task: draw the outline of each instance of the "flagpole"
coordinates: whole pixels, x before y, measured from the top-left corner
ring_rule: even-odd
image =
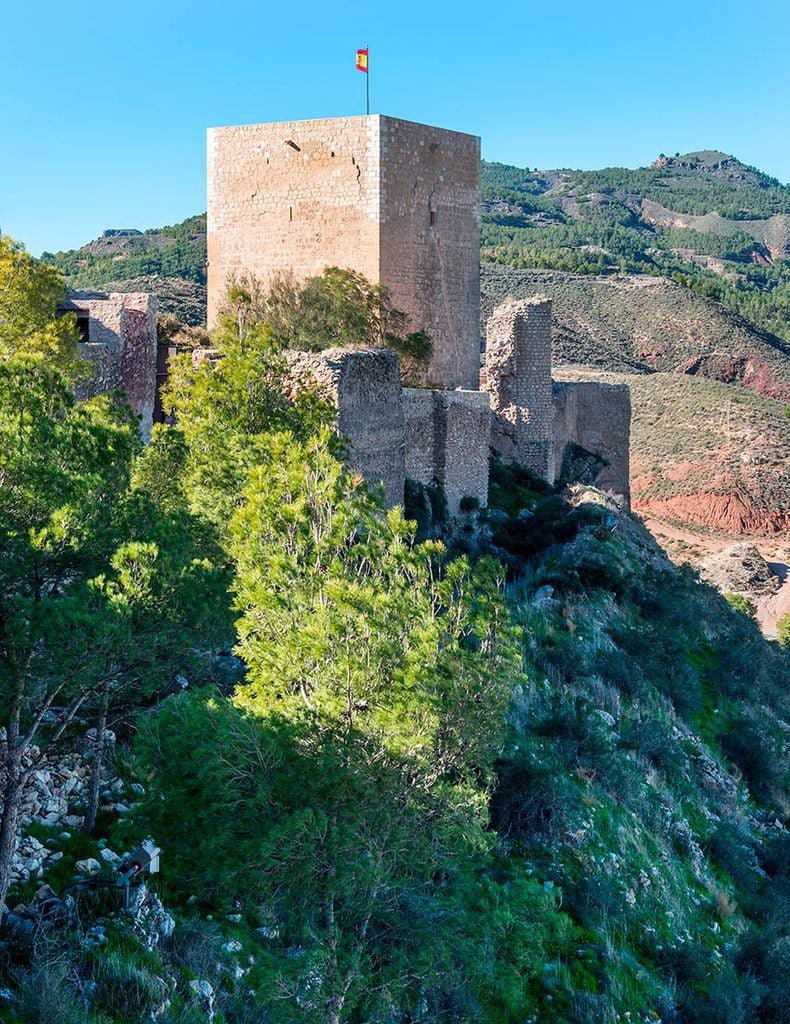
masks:
[[[366,112],[369,117],[370,111],[370,91],[369,87],[370,75],[370,57],[369,44],[366,43],[367,57],[366,89]]]

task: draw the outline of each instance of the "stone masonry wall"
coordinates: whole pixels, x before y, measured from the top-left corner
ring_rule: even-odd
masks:
[[[298,383],[311,385],[338,410],[338,432],[348,440],[347,464],[372,484],[383,484],[387,504],[391,506],[402,504],[405,484],[404,455],[404,421],[398,357],[390,350],[349,350],[336,348],[317,353],[289,351],[285,353],[293,380]]]
[[[213,326],[230,277],[247,272],[265,282],[277,273],[291,272],[300,280],[333,265],[352,269],[391,288],[395,305],[411,315],[410,329],[427,331],[433,339],[434,353],[427,377],[431,383],[446,387],[478,387],[479,361],[479,138],[378,115],[214,128],[208,131],[208,324]]]
[[[380,280],[391,289],[395,306],[412,314],[412,329],[424,329],[433,339],[433,355],[426,382],[436,387],[477,389],[479,385],[480,353],[479,307],[480,303],[480,142],[477,137],[384,116],[380,120],[381,172]]]
[[[292,272],[298,280],[318,273],[330,265],[353,268],[375,281],[379,280],[380,154],[378,118],[352,117],[210,128],[207,141],[208,325],[213,326],[230,277],[246,272],[266,283],[274,273]]]
[[[402,388],[405,431],[405,477],[429,486],[437,483],[437,471],[434,391],[417,388]]]
[[[489,395],[483,391],[444,391],[404,388],[403,399],[406,436],[406,476],[424,484],[437,484],[444,489],[450,515],[459,516],[461,500],[467,497],[475,498],[480,507],[487,505],[491,416]]]
[[[492,445],[505,462],[518,462],[552,483],[555,477],[554,450],[554,416],[551,373],[551,301],[542,297],[535,297],[525,300],[508,302],[497,308],[488,322],[484,384],[491,397],[492,421]]]
[[[80,345],[81,355],[94,362],[95,372],[92,378],[77,387],[77,397],[81,400],[116,390],[124,391],[133,410],[140,420],[141,435],[147,442],[151,434],[156,393],[157,336],[156,329],[157,297],[144,293],[116,293],[72,292],[61,308],[69,312],[88,312],[88,340]]]
[[[579,482],[591,484],[620,498],[627,506],[630,500],[629,465],[631,404],[628,385],[584,381],[584,382],[554,382],[555,424],[555,463],[558,475],[566,482]]]

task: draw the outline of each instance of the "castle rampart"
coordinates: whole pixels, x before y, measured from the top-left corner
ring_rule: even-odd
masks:
[[[421,483],[438,485],[444,490],[450,516],[459,516],[463,499],[473,499],[478,507],[487,505],[491,417],[489,395],[479,391],[445,391],[405,388],[403,392],[406,443],[405,448],[405,472],[407,477]]]
[[[265,282],[278,273],[292,273],[299,281],[330,266],[350,268],[391,289],[394,305],[411,315],[410,330],[425,330],[433,340],[433,356],[426,380],[434,386],[477,388],[479,373],[479,173],[480,145],[477,137],[379,115],[213,128],[208,131],[208,323],[213,326],[230,277],[248,273]]]
[[[209,324],[214,321],[230,278],[249,273],[265,283],[281,272],[301,280],[331,266],[348,267],[389,288],[395,305],[412,315],[411,328],[429,332],[434,348],[426,388],[402,388],[397,355],[386,349],[330,349],[319,352],[285,352],[292,384],[314,387],[337,409],[337,433],[347,440],[346,464],[373,485],[382,485],[387,505],[402,504],[406,477],[443,488],[452,517],[487,502],[490,446],[506,461],[522,464],[550,483],[588,482],[628,500],[630,405],[628,387],[587,382],[551,382],[551,301],[541,297],[503,303],[488,321],[485,366],[480,374],[479,329],[479,140],[473,136],[375,115],[209,129],[208,142]],[[97,363],[96,377],[81,389],[81,397],[122,388],[140,419],[143,437],[150,437],[157,385],[156,305],[151,295],[75,293],[65,307],[78,313],[85,354]],[[221,354],[210,349],[194,351],[193,360],[215,365]],[[165,379],[168,350],[163,343],[158,378]]]
[[[620,498],[627,506],[630,501],[630,468],[629,464],[631,405],[628,385],[588,381],[554,382],[555,436],[555,451],[554,456],[558,479],[564,482],[589,483]]]
[[[291,351],[285,353],[293,380],[312,387],[337,409],[337,431],[347,442],[346,462],[371,484],[383,484],[386,503],[391,506],[402,503],[405,483],[404,456],[404,416],[398,359],[394,352],[385,349],[353,350],[335,348],[316,353]]]

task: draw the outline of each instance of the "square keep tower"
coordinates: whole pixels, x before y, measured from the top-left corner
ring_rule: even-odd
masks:
[[[300,280],[333,266],[353,269],[390,289],[395,306],[410,314],[410,330],[423,329],[431,335],[434,349],[427,383],[441,387],[478,388],[480,357],[479,312],[479,196],[480,141],[478,137],[379,115],[212,128],[208,132],[208,320],[213,325],[230,276],[248,272],[264,282],[275,273],[291,271]]]

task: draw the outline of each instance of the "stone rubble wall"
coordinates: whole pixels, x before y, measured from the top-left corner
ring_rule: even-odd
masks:
[[[631,414],[630,391],[627,385],[585,381],[583,382],[554,382],[554,446],[554,459],[558,475],[562,473],[566,483],[579,482],[590,484],[617,497],[628,507],[630,500],[630,426]],[[574,480],[570,465],[575,455],[577,463],[584,463],[584,452],[594,455],[598,461],[593,479]]]
[[[479,190],[480,142],[477,137],[379,115],[209,128],[207,143],[208,325],[214,326],[230,279],[248,273],[265,283],[282,272],[301,280],[331,266],[350,268],[391,289],[394,305],[410,315],[410,330],[424,330],[432,336],[433,354],[427,379],[433,386],[478,388],[479,365]]]
[[[509,301],[497,308],[487,324],[484,387],[491,397],[492,421],[492,445],[505,463],[518,462],[552,484],[555,478],[554,432],[554,413],[551,372],[551,301],[542,297],[535,297],[525,300]]]
[[[71,292],[61,308],[67,311],[89,313],[88,340],[80,345],[80,354],[94,363],[95,373],[90,379],[77,386],[77,398],[81,400],[118,390],[124,391],[131,407],[140,421],[140,432],[145,441],[150,440],[156,396],[157,335],[156,328],[157,301],[155,296],[144,293],[125,293]]]
[[[91,729],[81,745],[81,750],[54,756],[41,756],[38,748],[32,747],[23,762],[23,767],[29,767],[35,758],[38,762],[24,791],[19,817],[17,848],[12,864],[11,875],[14,882],[24,882],[42,877],[46,869],[56,862],[62,855],[51,850],[28,832],[31,824],[73,830],[81,828],[84,821],[82,810],[88,795],[92,755]],[[101,793],[103,809],[112,809],[120,813],[128,806],[119,800],[126,797],[125,786],[120,780],[104,777]],[[108,739],[114,742],[114,735],[108,732]],[[4,778],[0,772],[0,785]]]
[[[488,393],[476,391],[446,391],[406,388],[402,391],[406,431],[406,476],[421,483],[438,485],[443,488],[451,517],[457,518],[461,512],[461,503],[464,498],[474,498],[480,507],[487,505],[491,420],[490,401]]]
[[[402,388],[405,429],[405,477],[425,485],[433,485],[437,484],[435,411],[434,392],[420,388]]]
[[[404,459],[405,440],[403,403],[398,359],[395,353],[387,349],[353,350],[335,348],[316,353],[289,351],[285,354],[294,382],[311,385],[338,410],[337,425],[338,433],[348,441],[346,460],[349,467],[361,474],[370,484],[383,484],[387,506],[402,504],[405,482]]]

